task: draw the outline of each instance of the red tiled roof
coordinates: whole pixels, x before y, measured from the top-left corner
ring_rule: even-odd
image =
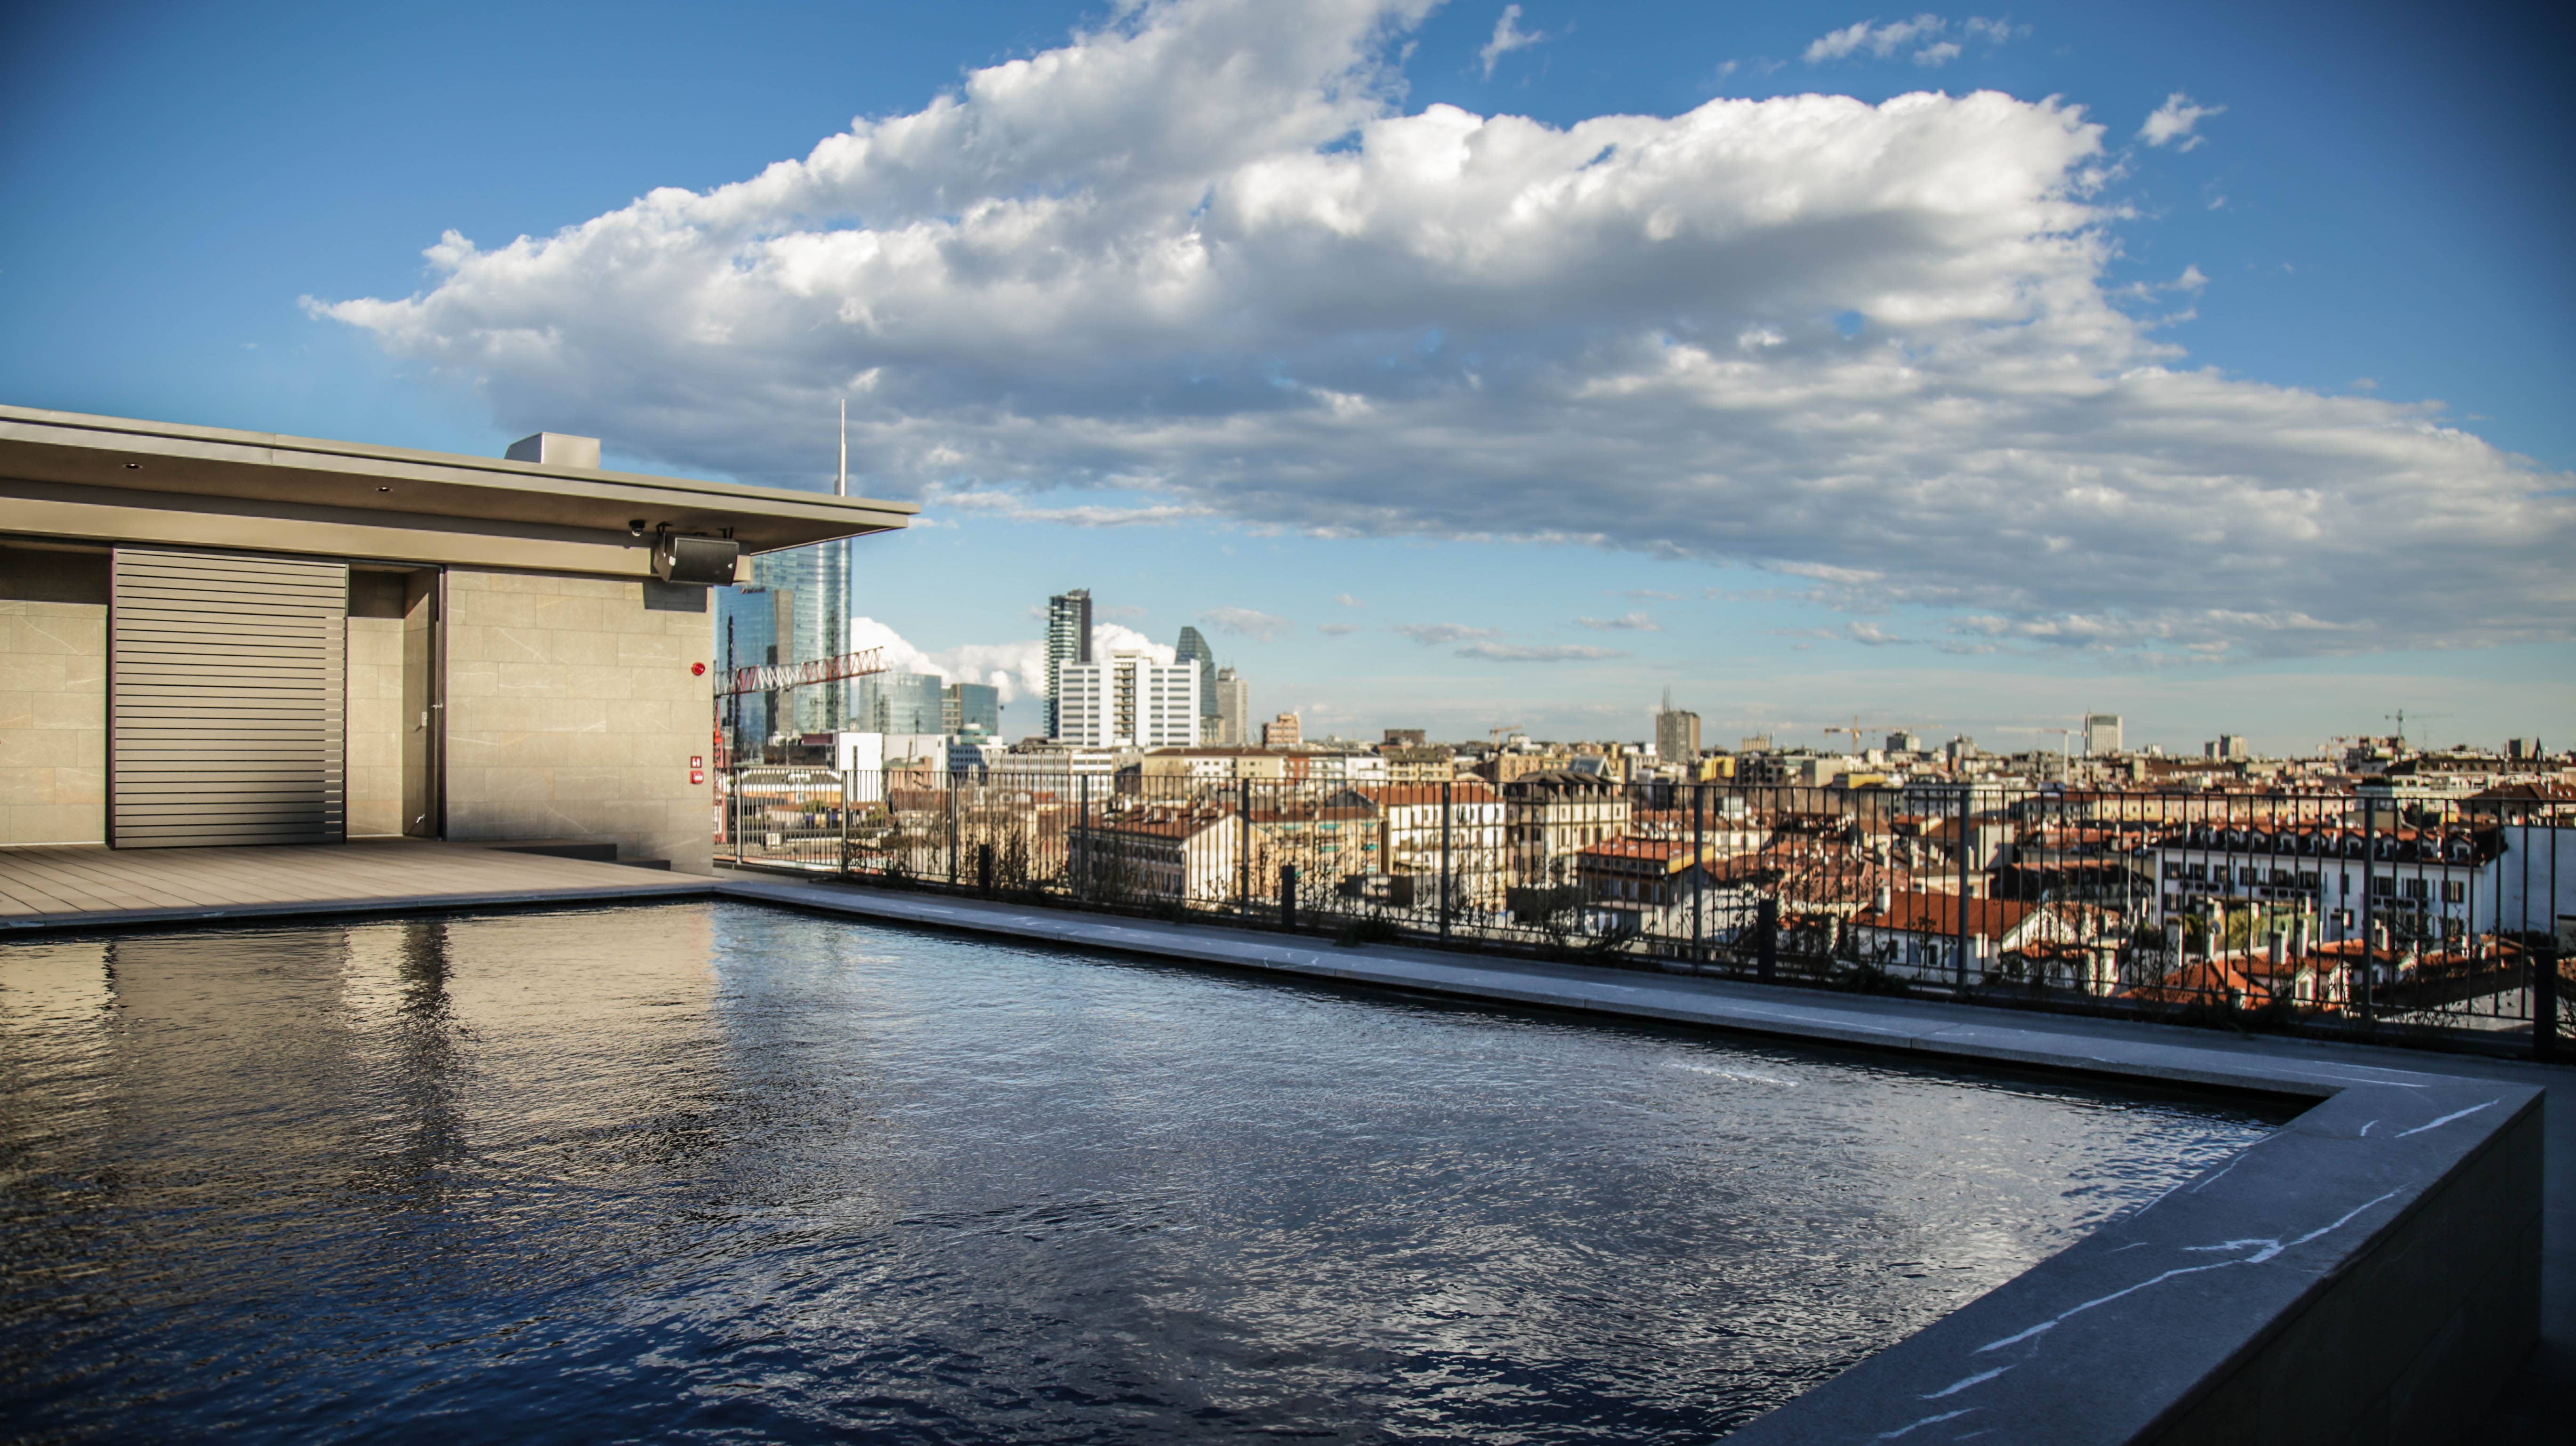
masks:
[[[1854,925],[1954,938],[1960,931],[1962,900],[1954,894],[1895,892],[1884,912],[1874,906],[1855,917]],[[1998,942],[2038,910],[2035,905],[2015,900],[1965,899],[1968,930],[1979,936]]]

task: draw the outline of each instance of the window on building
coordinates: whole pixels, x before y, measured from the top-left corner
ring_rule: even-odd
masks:
[[[2427,899],[2429,895],[2428,881],[2419,876],[2404,880],[2404,895],[2407,899],[2419,901]]]
[[[2320,876],[2316,873],[2300,873],[2298,877],[2298,887],[2303,890],[2313,892],[2318,890],[2320,883]]]
[[[2371,876],[2369,892],[2373,897],[2393,897],[2395,893],[2395,881],[2392,876],[2384,875]]]
[[[2456,904],[2466,902],[2466,882],[2461,880],[2445,880],[2443,886],[2443,897],[2446,902]]]

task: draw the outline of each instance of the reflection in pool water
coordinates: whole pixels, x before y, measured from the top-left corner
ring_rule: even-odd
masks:
[[[2258,1115],[2199,1103],[2131,1102],[2078,1086],[1968,1079],[1666,1032],[1426,1004],[712,904],[0,944],[0,1439],[171,1438],[224,1433],[382,1439],[1188,1440],[1251,1434],[1323,1441],[1705,1440],[1899,1338],[2269,1129]]]

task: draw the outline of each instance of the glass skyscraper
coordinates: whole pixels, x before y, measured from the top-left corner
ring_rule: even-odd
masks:
[[[1072,665],[1092,662],[1092,619],[1091,596],[1087,589],[1077,589],[1049,598],[1046,646],[1047,688],[1044,722],[1047,737],[1062,737],[1060,709],[1064,669]]]
[[[1202,634],[1194,627],[1185,626],[1181,629],[1176,647],[1176,663],[1184,665],[1195,664],[1199,673],[1200,725],[1200,741],[1212,741],[1217,730],[1215,721],[1218,717],[1217,661],[1214,652]]]
[[[793,596],[792,609],[779,641],[778,662],[803,662],[837,657],[847,651],[850,600],[850,552],[846,540],[762,554],[752,559],[753,584]],[[804,733],[840,731],[851,713],[849,684],[802,687],[778,695],[784,700],[777,730]]]

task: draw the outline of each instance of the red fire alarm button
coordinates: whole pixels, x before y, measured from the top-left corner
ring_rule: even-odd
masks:
[[[693,784],[703,784],[705,780],[704,772],[699,769],[691,769],[689,781]]]

